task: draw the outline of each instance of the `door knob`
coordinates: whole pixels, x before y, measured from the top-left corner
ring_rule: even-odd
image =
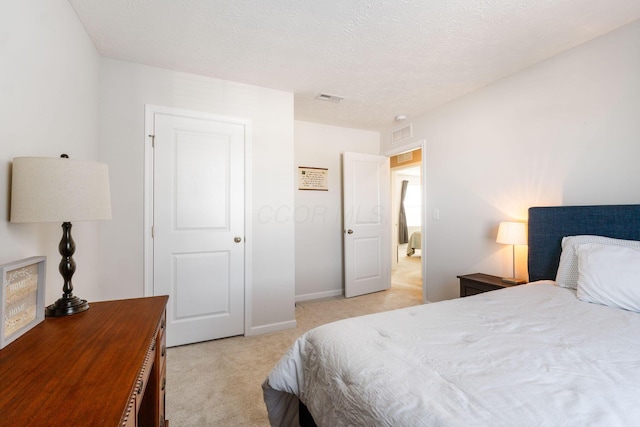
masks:
[[[234,240],[235,243],[240,243],[242,240],[242,238],[240,237],[235,237]]]
[[[347,232],[345,233],[349,234],[353,234],[353,230],[351,229],[349,229],[345,231]]]

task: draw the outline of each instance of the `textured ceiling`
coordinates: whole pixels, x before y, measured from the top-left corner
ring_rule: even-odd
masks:
[[[378,130],[392,124],[396,114],[406,114],[411,118],[531,65],[640,18],[640,1],[634,0],[69,0],[101,55],[107,57],[282,90],[294,93],[295,119],[362,129]],[[320,92],[345,97],[341,104],[314,99]]]

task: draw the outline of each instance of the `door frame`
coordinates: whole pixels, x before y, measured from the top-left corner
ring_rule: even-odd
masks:
[[[421,148],[421,185],[423,190],[422,205],[422,224],[421,247],[421,257],[422,291],[423,303],[428,303],[425,278],[426,278],[427,264],[427,254],[428,254],[426,245],[427,225],[426,200],[427,198],[426,190],[427,186],[426,174],[426,139],[416,141],[392,148],[383,152],[382,154],[389,157]],[[391,228],[390,233],[394,230],[392,221],[390,225]],[[392,246],[391,251],[393,255],[393,238],[391,244]]]
[[[407,169],[420,168],[420,183],[422,186],[422,169],[421,164],[416,163],[407,166],[392,168],[391,171],[391,191],[392,219],[395,219],[392,223],[392,255],[395,249],[397,251],[399,244],[398,240],[399,229],[398,225],[399,219],[399,202],[401,182],[399,182],[398,175],[402,175],[402,172]],[[392,270],[397,269],[398,261],[398,255],[396,252],[396,256],[392,256]],[[422,221],[422,214],[420,220]],[[422,223],[421,224],[421,230],[422,228]]]
[[[252,121],[248,119],[226,116],[200,111],[191,110],[187,109],[145,104],[144,162],[144,192],[143,225],[144,234],[143,255],[144,260],[143,281],[143,296],[153,296],[154,288],[154,265],[152,228],[154,213],[153,187],[154,168],[153,142],[154,114],[160,114],[196,118],[243,125],[245,129],[244,172],[244,237],[245,241],[244,248],[244,336],[251,335],[252,315],[252,263],[251,194],[251,173]]]

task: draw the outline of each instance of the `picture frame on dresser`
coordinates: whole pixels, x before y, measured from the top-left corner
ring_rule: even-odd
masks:
[[[5,264],[0,265],[0,272],[2,283],[0,290],[0,349],[4,348],[44,320],[45,279],[46,269],[46,256],[36,256]]]

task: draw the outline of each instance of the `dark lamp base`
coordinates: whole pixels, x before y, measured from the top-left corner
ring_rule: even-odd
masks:
[[[53,304],[46,307],[45,312],[45,317],[57,317],[71,315],[83,312],[89,309],[89,305],[87,301],[74,296],[70,298],[63,297],[59,299]]]
[[[514,278],[502,278],[502,282],[517,285],[526,283],[526,281],[522,279]]]

